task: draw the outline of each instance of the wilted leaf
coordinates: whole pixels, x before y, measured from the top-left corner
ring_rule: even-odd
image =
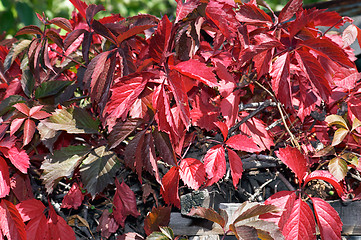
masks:
[[[114,152],[107,150],[105,146],[101,146],[93,150],[92,150],[84,160],[80,168],[81,177],[85,187],[94,199],[96,194],[102,191],[108,184],[113,182],[115,174],[118,169],[117,165],[119,160]]]
[[[97,231],[101,231],[101,236],[107,238],[109,238],[111,234],[116,232],[119,227],[119,225],[116,221],[113,215],[106,209],[105,209],[99,219],[99,224],[96,229]]]
[[[44,171],[41,178],[43,179],[48,193],[52,192],[54,184],[55,184],[63,177],[71,177],[75,168],[79,165],[84,156],[88,153],[89,149],[87,146],[78,145],[76,146],[70,146],[54,151],[54,154],[48,154],[41,167]]]
[[[240,214],[233,222],[234,225],[239,222],[243,220],[258,216],[263,214],[279,212],[282,210],[277,207],[272,205],[267,205],[257,204],[249,208],[245,208],[245,207],[246,206],[240,206],[240,208],[244,208],[247,209],[246,210],[241,212]],[[244,205],[250,204],[248,203],[250,202],[245,202],[241,204]]]
[[[144,220],[144,229],[146,234],[148,235],[155,231],[160,231],[159,227],[164,226],[168,226],[170,219],[171,207],[166,207],[160,206],[156,208],[154,206],[152,210],[152,211],[148,213]]]
[[[197,208],[190,209],[192,210],[188,213],[189,216],[193,216],[195,215],[206,219],[210,221],[214,222],[218,224],[223,228],[225,227],[226,223],[225,219],[218,213],[212,209],[211,208],[197,207]]]
[[[356,40],[358,33],[357,27],[353,24],[351,24],[343,31],[342,35],[342,39],[344,43],[343,48],[344,46],[344,48],[349,46]]]
[[[336,157],[331,160],[330,160],[328,164],[328,168],[330,172],[337,180],[337,181],[341,181],[347,174],[348,170],[346,161],[338,157]]]

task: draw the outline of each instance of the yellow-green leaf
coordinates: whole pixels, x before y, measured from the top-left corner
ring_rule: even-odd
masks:
[[[338,125],[344,128],[349,130],[348,126],[346,122],[343,117],[338,115],[333,114],[328,116],[327,116],[325,120],[328,124],[330,126],[334,125]]]

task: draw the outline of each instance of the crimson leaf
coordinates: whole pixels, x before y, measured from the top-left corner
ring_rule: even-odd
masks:
[[[205,171],[204,166],[202,162],[196,159],[192,158],[186,158],[182,160],[180,165],[179,166],[180,170],[179,175],[180,173],[180,177],[186,185],[195,190],[198,190],[205,180]]]

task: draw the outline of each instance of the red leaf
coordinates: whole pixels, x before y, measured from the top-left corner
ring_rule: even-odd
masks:
[[[218,121],[214,123],[221,131],[221,132],[223,136],[225,142],[228,136],[228,127],[225,123]]]
[[[294,15],[302,6],[303,1],[301,0],[290,0],[281,11],[278,17],[278,19],[280,23],[285,22],[293,17]]]
[[[27,169],[29,168],[30,163],[30,159],[28,155],[25,150],[21,150],[16,147],[12,147],[3,155],[6,155],[7,159],[8,157],[12,163],[17,169],[23,173],[27,173]]]
[[[70,1],[79,12],[82,16],[85,20],[86,18],[86,10],[88,6],[86,3],[80,0],[70,0]]]
[[[49,234],[48,223],[46,218],[44,214],[42,214],[37,217],[37,218],[30,220],[28,224],[26,226],[26,232],[27,240],[50,239],[48,238],[50,238]]]
[[[14,119],[11,123],[10,128],[10,135],[14,135],[19,128],[20,128],[23,123],[25,119],[26,118],[18,118]]]
[[[311,240],[316,239],[316,232],[315,228],[316,226],[312,210],[311,209],[306,202],[305,202],[300,198],[295,201],[295,202],[288,220],[283,229],[282,233],[285,237],[286,240]]]
[[[45,206],[44,205],[41,201],[34,199],[30,199],[23,201],[16,205],[16,207],[23,221],[24,222],[34,219],[40,216],[41,215],[43,215],[43,211],[45,210]]]
[[[124,181],[120,184],[118,180],[116,178],[115,182],[116,188],[116,192],[114,196],[113,203],[114,207],[115,207],[113,212],[115,220],[123,227],[124,227],[124,223],[127,216],[130,215],[135,216],[133,217],[138,217],[140,214],[137,209],[135,193],[126,185]]]
[[[241,125],[239,129],[240,129],[242,133],[244,133],[249,136],[251,136],[252,140],[259,146],[261,150],[266,150],[266,149],[270,150],[271,146],[274,146],[273,138],[270,136],[266,128],[267,127],[265,123],[261,120],[254,117],[250,119],[246,122],[247,123]],[[242,114],[242,117],[245,117],[249,114]]]
[[[255,5],[248,3],[241,5],[238,12],[237,11],[236,19],[241,22],[257,24],[267,24],[265,25],[270,26],[272,25],[272,21],[271,17],[262,10]]]
[[[105,238],[109,238],[111,234],[116,232],[119,227],[119,225],[114,218],[114,217],[107,209],[103,211],[102,215],[99,219],[99,224],[96,229],[96,231],[101,231],[101,236]]]
[[[327,100],[331,93],[331,88],[329,83],[325,77],[325,71],[317,60],[312,54],[307,51],[303,50],[301,50],[302,48],[300,50],[296,50],[295,52],[295,56],[300,67],[303,72],[305,73],[306,77],[314,87],[315,92],[318,92],[318,94],[322,99]]]
[[[252,153],[256,152],[260,152],[261,150],[254,142],[253,140],[245,135],[241,134],[237,134],[229,138],[226,142],[227,146],[228,146],[234,149],[248,152],[252,152]]]
[[[317,179],[323,180],[330,183],[333,186],[340,197],[343,195],[343,190],[341,186],[335,178],[330,172],[323,170],[318,170],[309,174],[304,180],[304,185],[306,185],[309,181]]]
[[[222,7],[223,5],[217,1],[209,1],[206,8],[206,16],[212,20],[226,38],[229,39],[231,36],[231,29],[234,29],[234,26],[232,27],[231,25],[233,20],[234,21],[235,20],[233,16],[228,12],[225,11]],[[235,22],[233,25],[236,25]]]
[[[165,54],[168,50],[168,44],[171,31],[173,25],[165,14],[162,19],[159,23],[157,29],[154,34],[152,38],[150,40],[149,52],[149,56],[157,63],[163,62]]]
[[[288,52],[287,52],[276,59],[272,66],[272,70],[271,70],[270,74],[272,78],[272,88],[276,95],[279,100],[287,107],[291,106],[291,95],[290,74],[290,57]]]
[[[32,25],[28,25],[30,26],[26,26],[22,28],[17,32],[15,36],[27,34],[42,35],[43,32],[42,31],[38,26]]]
[[[322,199],[318,198],[311,197],[312,203],[313,201],[313,206],[317,222],[320,232],[322,240],[323,239],[341,239],[342,223],[342,222],[336,210],[328,203]]]
[[[306,46],[314,50],[319,54],[330,59],[339,64],[346,67],[354,68],[354,63],[352,63],[343,49],[341,48],[335,43],[326,37],[322,37],[324,38],[315,38],[304,41],[299,44],[305,46]]]
[[[137,73],[135,74],[131,74],[118,80],[118,82],[112,86],[112,93],[111,97],[106,106],[104,112],[109,115],[106,120],[109,127],[112,128],[115,124],[116,119],[120,118],[124,121],[127,116],[128,112],[130,108],[141,93],[144,89],[144,88],[148,81],[147,73]]]
[[[242,176],[243,170],[243,165],[241,159],[237,154],[237,153],[230,149],[227,149],[228,153],[228,157],[230,165],[231,173],[234,187],[237,188],[238,183]]]
[[[179,175],[180,173],[180,177],[186,185],[195,190],[198,190],[205,180],[205,171],[204,166],[202,162],[196,159],[192,158],[187,158],[182,160],[180,166],[179,165],[180,170]]]
[[[29,116],[29,112],[30,110],[28,106],[24,103],[17,103],[12,106],[14,107],[19,111],[24,114],[24,115]]]
[[[292,170],[296,175],[298,177],[299,183],[302,183],[303,179],[307,173],[307,160],[303,154],[297,149],[289,146],[285,148],[279,149],[279,150],[276,154],[278,158]]]
[[[177,106],[179,109],[181,119],[185,127],[188,129],[188,128],[190,124],[190,108],[189,106],[187,93],[185,83],[183,80],[184,76],[175,71],[171,71],[170,76],[170,87],[171,89],[177,104]]]
[[[229,128],[233,126],[234,125],[238,115],[239,104],[240,102],[240,98],[239,93],[241,92],[237,90],[235,91],[234,91],[225,98],[222,99],[220,104],[220,108],[222,115],[225,119],[226,120],[225,122],[226,124]]]
[[[49,233],[53,239],[61,239],[74,240],[76,239],[75,234],[73,230],[66,222],[61,216],[57,215],[52,205],[49,202],[49,212],[50,218],[48,218],[47,225],[48,225]]]
[[[173,166],[163,177],[162,180],[162,184],[161,193],[165,202],[168,204],[172,204],[178,208],[180,208],[180,202],[178,190],[179,188],[179,180],[180,176],[179,175],[179,171],[178,167]]]
[[[8,166],[5,160],[1,157],[0,158],[0,198],[3,198],[9,194],[10,190],[10,183]]]
[[[197,0],[187,0],[184,4],[183,0],[179,0],[177,1],[176,18],[175,23],[176,23],[183,19],[195,9],[199,6],[201,2]]]
[[[73,28],[69,20],[65,18],[60,17],[56,17],[48,21],[51,23],[69,32],[72,32],[73,30]]]
[[[29,199],[33,199],[34,197],[32,190],[32,188],[30,182],[29,175],[25,174],[21,174],[17,172],[10,178],[10,183],[11,189],[14,194],[19,201],[24,201]]]
[[[168,226],[170,220],[171,208],[170,206],[166,207],[160,206],[156,208],[154,206],[152,210],[152,211],[148,213],[144,220],[144,229],[146,234],[149,235],[153,232],[156,231],[160,231],[159,227],[160,227]]]
[[[203,159],[205,170],[207,174],[207,178],[211,180],[206,184],[209,186],[216,182],[217,182],[223,177],[226,172],[226,168],[225,153],[224,147],[221,145],[216,145],[209,149]]]
[[[296,195],[294,191],[281,191],[274,194],[265,201],[264,204],[273,205],[279,208],[285,210],[282,212],[270,213],[264,214],[260,216],[260,219],[273,222],[275,223],[279,226],[280,230],[282,230],[288,220],[290,215],[292,211],[293,206],[296,199]]]
[[[86,8],[86,21],[89,23],[91,23],[95,15],[100,11],[105,11],[105,9],[103,5],[99,5],[91,4]]]
[[[27,145],[32,139],[35,132],[35,122],[29,118],[25,120],[24,129],[24,135],[23,142],[23,146]]]
[[[84,200],[84,196],[81,190],[76,182],[72,185],[72,186],[68,193],[67,193],[63,199],[61,207],[70,209],[71,208],[78,209],[78,207],[82,205],[82,201]]]
[[[218,85],[217,80],[214,73],[212,72],[213,68],[207,66],[206,64],[194,59],[189,59],[191,60],[181,62],[179,63],[175,66],[170,66],[171,69],[174,69],[187,76],[194,79],[198,80],[202,82],[210,87],[217,87]]]
[[[41,106],[37,106],[30,109],[29,114],[29,115],[31,118],[38,119],[38,120],[46,118],[52,116],[52,115],[44,111],[41,111],[39,110],[43,108],[42,104]]]
[[[25,224],[24,224],[20,215],[15,206],[10,202],[4,199],[2,199],[0,203],[0,229],[2,233],[3,236],[6,236],[8,240],[26,240]]]

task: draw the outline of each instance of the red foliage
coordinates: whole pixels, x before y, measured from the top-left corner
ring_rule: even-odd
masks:
[[[278,192],[265,201],[286,211],[268,214],[262,217],[276,222],[287,239],[314,239],[315,225],[311,209],[304,200],[306,185],[313,180],[323,180],[332,184],[339,196],[345,198],[344,187],[338,180],[347,185],[347,171],[360,171],[357,155],[361,143],[360,78],[354,63],[355,58],[349,46],[357,39],[361,43],[361,30],[352,24],[345,30],[342,37],[318,30],[318,26],[339,27],[351,19],[335,13],[316,9],[303,9],[301,0],[290,0],[278,16],[266,14],[255,2],[178,0],[175,20],[144,14],[126,18],[116,15],[100,18],[94,16],[105,8],[101,5],[87,4],[80,0],[69,0],[79,12],[69,20],[62,18],[47,19],[45,15],[36,14],[44,27],[26,26],[18,31],[17,35],[32,35],[33,39],[1,41],[0,52],[0,224],[1,238],[14,239],[75,239],[74,232],[64,219],[57,214],[51,204],[46,208],[40,200],[35,200],[28,179],[34,177],[43,179],[46,191],[39,190],[43,196],[52,192],[58,182],[67,178],[72,187],[64,198],[62,208],[82,208],[86,189],[93,200],[113,191],[115,182],[116,191],[109,201],[113,203],[113,212],[104,210],[97,229],[105,239],[125,225],[128,215],[139,216],[136,196],[128,182],[130,177],[119,183],[116,176],[127,167],[137,175],[139,182],[158,187],[159,202],[180,208],[180,192],[190,188],[197,190],[221,181],[228,181],[224,176],[229,171],[236,189],[244,172],[244,157],[277,157],[296,174],[297,191]],[[311,197],[318,226],[322,237],[339,239],[341,228],[337,215],[331,207],[322,200]],[[148,234],[167,222],[168,207],[161,206],[147,216],[145,227]],[[191,154],[204,147],[204,156]],[[118,238],[138,237],[129,233]],[[346,189],[350,192],[360,190]]]

